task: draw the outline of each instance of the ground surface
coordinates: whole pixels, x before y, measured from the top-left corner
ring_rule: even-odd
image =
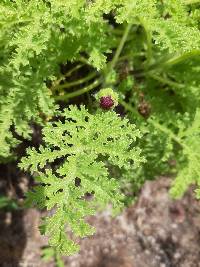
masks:
[[[200,266],[200,203],[195,200],[191,189],[181,201],[172,201],[169,197],[168,192],[170,179],[162,177],[158,181],[150,182],[146,182],[138,200],[135,204],[128,208],[119,216],[115,218],[111,218],[109,212],[105,212],[96,217],[90,218],[90,222],[97,228],[97,232],[93,237],[85,239],[81,241],[81,250],[79,254],[65,259],[65,266],[68,267],[196,267]],[[41,247],[47,244],[47,239],[39,235],[38,226],[41,215],[37,210],[30,209],[25,212],[21,210],[13,212],[8,212],[0,213],[0,266],[5,267],[54,267],[56,263],[52,262],[45,263],[41,261]],[[25,189],[26,183],[21,175],[16,182],[18,186],[17,191],[18,197]],[[0,180],[0,188],[2,193],[3,188],[8,187],[8,179],[11,190],[13,181],[7,176]],[[10,175],[12,177],[12,167]]]

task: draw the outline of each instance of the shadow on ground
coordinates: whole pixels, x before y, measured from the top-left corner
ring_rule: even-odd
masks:
[[[11,207],[6,207],[0,210],[0,267],[21,267],[21,261],[24,250],[26,246],[27,236],[24,226],[24,212],[21,208],[14,209]],[[23,178],[17,169],[15,165],[11,164],[5,164],[7,165],[0,164],[0,196],[7,196],[8,198],[17,199],[23,198],[23,191],[24,183],[21,182]]]

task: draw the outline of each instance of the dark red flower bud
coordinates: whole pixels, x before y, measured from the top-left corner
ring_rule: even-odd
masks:
[[[100,98],[100,107],[103,109],[109,109],[113,107],[114,106],[114,102],[112,98],[110,97],[112,96],[104,96]]]

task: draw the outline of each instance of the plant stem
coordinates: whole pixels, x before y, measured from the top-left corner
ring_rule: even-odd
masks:
[[[67,74],[61,75],[63,76],[58,79],[59,80],[54,81],[53,86],[51,88],[52,91],[56,90],[58,85],[59,85],[59,84],[64,78],[69,77],[72,73],[76,71],[82,67],[84,66],[81,64],[79,64],[77,65],[66,73]]]
[[[59,85],[54,89],[56,90],[65,89],[69,88],[73,86],[79,85],[86,82],[95,77],[97,73],[95,72],[90,73],[88,76],[87,76],[83,78],[72,82],[66,83]]]
[[[131,74],[133,74],[138,77],[142,77],[146,75],[149,73],[154,71],[158,69],[162,69],[169,68],[175,65],[180,63],[185,60],[196,56],[200,56],[200,50],[194,50],[189,52],[188,52],[184,54],[177,56],[176,56],[169,58],[169,56],[162,58],[155,63],[151,65],[146,69],[140,69],[136,70]]]
[[[189,153],[193,153],[189,147],[184,143],[183,143],[181,139],[169,129],[163,125],[150,118],[147,121],[148,123],[152,125],[157,129],[161,131],[166,134],[183,148]],[[123,101],[124,100],[119,100],[119,103],[125,107],[125,109],[136,115],[136,116],[141,118],[143,116],[140,116],[138,112],[129,104]]]
[[[145,53],[141,52],[137,52],[139,53],[132,53],[125,55],[122,56],[118,58],[118,62],[126,59],[130,59],[132,57],[140,57],[145,55]]]
[[[66,73],[65,75],[64,73],[64,77],[68,77],[71,76],[72,73],[78,70],[82,67],[83,67],[83,64],[79,64],[77,65]]]
[[[80,56],[78,60],[83,63],[87,65],[91,65],[90,64],[87,59],[82,56]]]
[[[192,50],[192,51],[185,53],[181,55],[173,56],[175,57],[164,59],[163,61],[162,59],[160,60],[156,63],[150,66],[149,67],[148,71],[151,71],[155,69],[160,68],[170,67],[179,63],[183,61],[192,57],[199,56],[200,56],[200,50]]]
[[[109,65],[108,63],[108,69],[105,71],[108,73],[113,69],[114,69],[115,66],[117,62],[122,50],[127,39],[127,38],[132,26],[132,24],[128,24],[126,28],[125,29],[124,33],[120,42],[118,46],[114,56],[111,62],[110,63]]]
[[[91,84],[81,89],[74,92],[62,95],[56,96],[53,98],[58,101],[61,100],[65,101],[69,99],[74,97],[79,96],[90,91],[96,87],[101,84],[101,79],[98,79],[96,80]]]
[[[140,118],[143,116],[139,116],[141,115],[137,112],[137,110],[132,107],[132,106],[121,99],[119,99],[119,103],[128,111],[129,111],[133,114],[137,116],[136,117]]]
[[[147,73],[148,76],[164,84],[166,84],[172,87],[178,88],[182,88],[185,86],[182,84],[180,84],[172,81],[166,78],[164,78],[160,76],[152,74],[149,74]]]
[[[183,144],[182,140],[169,129],[163,125],[159,123],[152,119],[150,119],[147,121],[157,129],[161,131],[166,134],[177,143],[188,152],[193,154],[193,151],[191,151],[190,147],[188,147],[184,142]]]
[[[171,66],[179,63],[183,61],[192,57],[199,56],[200,56],[200,50],[193,50],[191,51],[186,53],[182,55],[174,57],[175,58],[170,59],[163,63],[164,65],[165,67],[165,65],[168,66],[168,65]]]
[[[151,63],[152,55],[152,36],[151,32],[148,28],[148,26],[146,22],[141,18],[139,18],[139,20],[141,23],[144,29],[146,34],[147,46],[147,56],[146,67]]]

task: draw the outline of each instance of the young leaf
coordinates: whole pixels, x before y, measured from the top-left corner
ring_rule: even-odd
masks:
[[[43,131],[44,146],[41,146],[38,151],[29,149],[27,157],[23,158],[20,167],[26,170],[29,169],[33,172],[38,172],[40,176],[36,179],[40,184],[28,193],[28,201],[31,201],[40,207],[45,207],[49,210],[53,210],[53,215],[46,218],[41,227],[42,233],[50,236],[49,244],[55,247],[63,254],[71,254],[78,251],[78,246],[65,234],[66,226],[72,231],[74,236],[81,237],[93,234],[94,230],[85,220],[86,216],[95,214],[97,208],[105,208],[108,204],[112,204],[112,208],[114,213],[120,210],[122,206],[123,196],[120,191],[120,183],[109,175],[109,164],[127,170],[131,169],[133,163],[136,167],[145,160],[140,155],[140,149],[135,146],[137,139],[142,137],[140,133],[126,118],[122,119],[113,111],[104,112],[100,111],[94,115],[89,113],[82,105],[80,110],[75,106],[70,106],[69,109],[64,110],[62,120],[47,124]],[[49,170],[48,163],[54,163],[54,167]],[[88,200],[87,194],[92,195]]]

